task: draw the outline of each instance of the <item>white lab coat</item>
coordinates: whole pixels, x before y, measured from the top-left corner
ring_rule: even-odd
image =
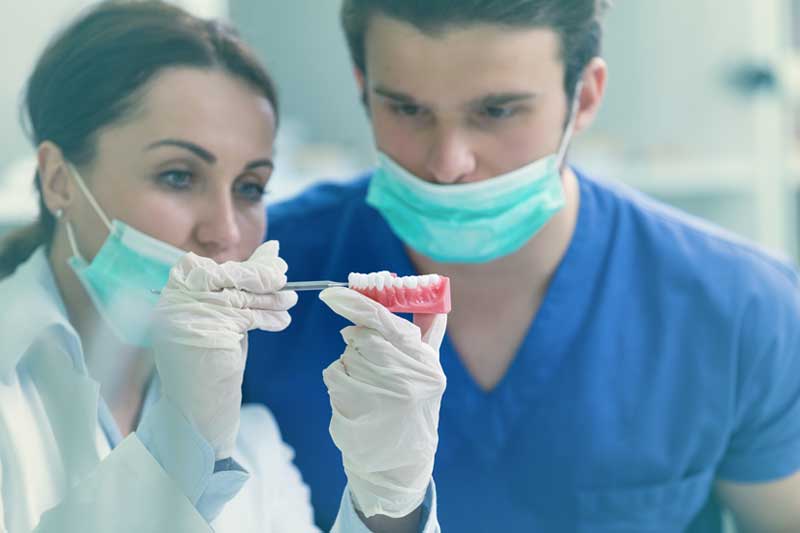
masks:
[[[18,533],[31,531],[96,533],[111,531],[193,533],[212,530],[134,433],[112,451],[98,421],[99,385],[87,374],[78,336],[70,324],[42,248],[12,276],[0,282],[0,392],[0,533]],[[273,418],[263,407],[245,407],[242,414],[240,435],[234,457],[252,476],[214,521],[212,529],[218,532],[315,532],[308,491],[292,461],[292,450],[283,443]],[[343,506],[350,505],[350,498],[343,498]]]

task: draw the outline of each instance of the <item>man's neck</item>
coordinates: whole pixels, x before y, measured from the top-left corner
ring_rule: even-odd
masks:
[[[567,166],[562,174],[565,192],[566,206],[558,213],[520,250],[513,254],[488,263],[478,264],[457,264],[436,262],[410,249],[407,249],[413,265],[421,273],[437,273],[449,277],[454,291],[477,293],[499,290],[501,294],[514,294],[527,295],[544,292],[567,251],[573,236],[579,212],[580,194],[576,176]]]

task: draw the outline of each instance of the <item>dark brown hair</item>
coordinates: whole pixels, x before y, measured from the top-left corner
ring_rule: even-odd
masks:
[[[371,17],[380,14],[408,23],[421,31],[432,35],[451,28],[463,28],[479,24],[492,24],[520,28],[551,28],[560,35],[562,57],[566,66],[564,85],[568,97],[572,99],[577,81],[589,61],[600,54],[602,37],[602,17],[611,0],[344,0],[341,9],[341,20],[354,64],[366,75],[365,37]]]
[[[23,122],[34,146],[48,140],[58,146],[66,159],[78,166],[90,163],[95,156],[97,136],[101,129],[124,120],[135,112],[146,84],[163,69],[182,66],[223,70],[245,81],[266,97],[277,114],[278,102],[274,84],[254,53],[240,39],[233,29],[216,21],[197,18],[178,8],[160,1],[117,1],[103,2],[89,10],[54,38],[40,57],[27,84],[23,109]],[[41,245],[50,246],[55,226],[55,219],[44,204],[41,180],[37,172],[34,182],[39,192],[39,217],[35,223],[11,234],[0,243],[0,278],[9,275]]]

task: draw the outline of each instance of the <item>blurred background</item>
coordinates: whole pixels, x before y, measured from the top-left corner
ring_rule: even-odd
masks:
[[[775,250],[798,258],[800,231],[800,157],[797,148],[800,117],[800,0],[618,0],[606,23],[605,56],[611,68],[606,104],[595,126],[577,140],[571,162],[593,174],[622,181]],[[195,13],[231,19],[260,54],[280,87],[283,120],[277,145],[277,170],[271,185],[270,202],[284,198],[320,179],[346,179],[371,167],[374,155],[367,122],[355,86],[344,40],[337,23],[340,0],[294,0],[287,2],[256,0],[175,0]],[[0,9],[7,31],[0,35],[2,79],[0,86],[0,233],[34,219],[37,206],[32,192],[33,152],[19,124],[19,102],[25,80],[48,37],[91,2],[87,0],[48,0],[46,10],[36,3],[4,3]]]

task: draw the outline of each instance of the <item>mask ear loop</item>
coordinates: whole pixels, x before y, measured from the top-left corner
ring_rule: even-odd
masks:
[[[73,175],[77,184],[106,227],[110,233],[113,233],[113,226],[89,190],[80,174],[72,164],[67,163],[67,165]]]
[[[67,166],[81,190],[110,233],[113,233],[113,227],[109,220],[99,205],[94,197],[88,189],[83,179],[78,171],[71,163],[67,163]],[[68,241],[74,255],[79,258],[85,261],[78,248],[72,225],[70,221],[66,219],[65,223]]]
[[[78,250],[76,241],[71,223],[70,223],[68,219],[65,223],[67,234],[68,241],[74,255],[79,258],[84,259]],[[55,211],[54,216],[59,221],[63,218],[64,214],[64,210],[60,208]]]
[[[84,261],[86,261],[78,249],[78,248],[71,222],[68,219],[65,223],[68,241],[72,250],[74,256]]]
[[[583,86],[583,80],[579,80],[575,88],[575,93],[571,105],[570,116],[557,156],[557,167],[561,169],[565,161],[567,151],[574,133],[575,124],[578,110],[579,110],[580,98]]]

